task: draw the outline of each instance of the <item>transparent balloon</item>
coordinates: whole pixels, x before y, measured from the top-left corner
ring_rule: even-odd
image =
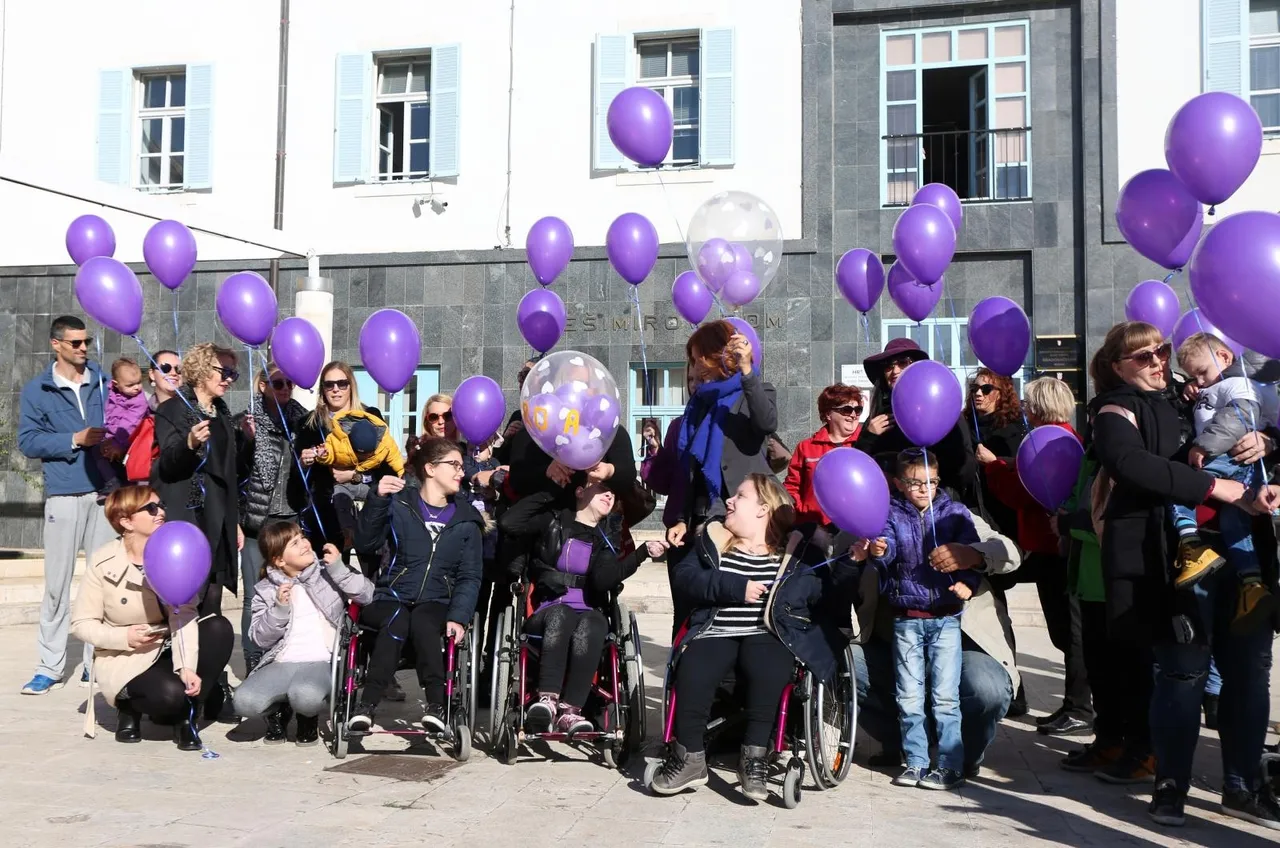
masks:
[[[577,351],[559,351],[546,356],[535,365],[525,380],[520,397],[522,417],[527,431],[543,451],[566,466],[586,471],[602,460],[613,440],[621,423],[620,394],[615,380],[606,367],[595,358]]]
[[[719,192],[702,204],[695,212],[687,228],[686,245],[690,264],[713,292],[718,292],[736,274],[750,274],[758,283],[758,289],[752,284],[749,302],[759,296],[777,275],[782,263],[784,235],[777,212],[761,198],[743,191]],[[730,286],[739,290],[743,286]]]

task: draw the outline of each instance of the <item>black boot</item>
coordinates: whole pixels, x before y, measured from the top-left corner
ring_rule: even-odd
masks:
[[[200,751],[202,746],[192,722],[184,718],[175,725],[174,732],[174,742],[180,751]]]
[[[224,723],[238,723],[238,718],[230,706],[233,702],[234,692],[228,683],[221,682],[214,685],[208,693],[203,706],[202,715],[206,721]]]
[[[1006,717],[1018,717],[1025,716],[1028,712],[1028,708],[1024,688],[1020,686],[1006,713]]]
[[[130,700],[126,698],[117,698],[116,705],[118,716],[117,728],[115,732],[115,738],[117,742],[126,743],[136,743],[141,741],[140,725],[141,715],[137,710],[133,708]]]
[[[287,726],[292,716],[292,711],[286,703],[269,711],[265,716],[267,730],[263,741],[267,744],[279,744],[287,741]]]
[[[318,716],[308,716],[298,715],[296,718],[296,732],[295,741],[298,746],[314,745],[318,740]]]

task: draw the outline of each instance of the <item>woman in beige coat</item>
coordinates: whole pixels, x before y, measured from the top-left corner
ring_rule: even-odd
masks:
[[[201,746],[195,727],[195,711],[210,690],[216,690],[217,676],[229,659],[234,643],[234,632],[226,617],[211,616],[198,620],[195,603],[167,612],[143,574],[143,552],[148,539],[165,522],[165,508],[155,490],[146,485],[120,488],[108,496],[104,509],[108,520],[120,537],[93,553],[72,609],[71,633],[96,649],[84,732],[92,738],[96,733],[93,686],[101,687],[106,701],[118,708],[117,741],[127,743],[140,742],[140,719],[143,713],[159,723],[175,724],[174,741],[181,750],[199,750]]]

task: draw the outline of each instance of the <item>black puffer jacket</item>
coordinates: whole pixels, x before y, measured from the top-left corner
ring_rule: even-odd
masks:
[[[274,408],[267,410],[260,402],[254,414],[249,409],[236,416],[237,427],[252,414],[256,425],[256,437],[247,446],[249,469],[247,480],[241,488],[239,505],[242,528],[248,536],[254,537],[271,516],[287,517],[301,514],[309,505],[305,482],[297,471],[289,438],[280,420],[280,411]],[[290,400],[283,409],[289,435],[295,433],[308,412],[298,402]]]

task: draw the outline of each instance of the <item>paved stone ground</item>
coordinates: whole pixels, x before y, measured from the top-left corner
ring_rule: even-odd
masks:
[[[1113,787],[1057,769],[1057,759],[1079,742],[1038,736],[1029,718],[1004,723],[981,776],[954,794],[891,788],[888,775],[856,765],[847,782],[833,792],[806,791],[798,810],[785,810],[778,798],[756,808],[736,794],[733,763],[725,762],[707,788],[673,798],[650,797],[633,775],[609,771],[594,754],[552,745],[550,760],[527,753],[511,768],[481,755],[427,783],[329,772],[336,763],[323,747],[262,746],[260,722],[211,726],[202,733],[219,760],[181,753],[168,741],[168,729],[144,724],[145,742],[127,748],[113,742],[114,711],[99,706],[101,728],[95,741],[80,736],[86,691],[72,684],[43,698],[20,696],[17,688],[29,677],[34,654],[34,627],[0,627],[0,818],[5,848],[124,846],[143,848],[382,846],[486,846],[805,845],[929,846],[1120,845],[1275,846],[1278,834],[1221,817],[1211,788],[1220,784],[1217,734],[1204,731],[1197,759],[1197,781],[1185,830],[1157,828],[1145,817],[1147,787]],[[1061,667],[1043,631],[1025,627],[1018,635],[1033,713],[1046,712],[1060,688]],[[638,622],[647,642],[651,705],[656,704],[669,618],[649,613]],[[387,756],[408,747],[397,738],[376,737],[370,756]],[[422,745],[411,756],[437,759],[448,755]],[[860,747],[860,762],[875,744],[867,742]],[[394,719],[397,713],[388,707],[378,719]]]

